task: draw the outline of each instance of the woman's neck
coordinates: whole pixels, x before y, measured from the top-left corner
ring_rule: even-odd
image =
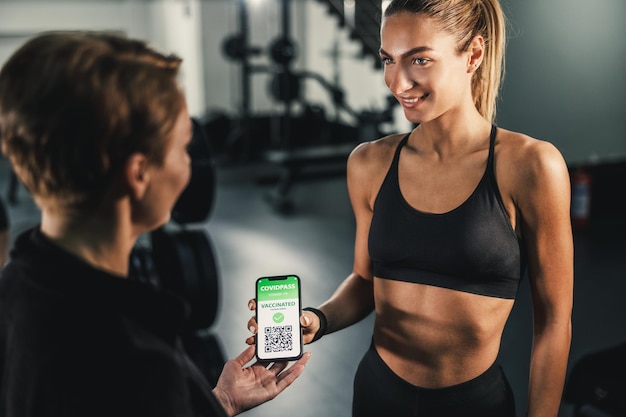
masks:
[[[77,256],[93,266],[124,278],[128,277],[129,260],[130,254],[137,238],[130,225],[123,222],[115,215],[106,215],[100,212],[96,212],[90,215],[77,216],[43,209],[42,213],[41,232],[63,249]]]
[[[419,146],[423,151],[437,153],[441,158],[445,158],[459,154],[465,154],[468,149],[474,148],[473,144],[482,142],[486,136],[488,139],[491,128],[491,124],[476,111],[464,114],[444,115],[440,118],[423,123],[414,129],[412,136],[415,138],[410,146],[416,146],[415,140],[419,136]]]

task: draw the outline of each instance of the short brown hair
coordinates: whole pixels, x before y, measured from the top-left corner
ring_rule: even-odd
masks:
[[[135,152],[143,153],[156,164],[163,162],[166,140],[184,106],[184,100],[176,79],[181,61],[179,57],[163,55],[148,47],[144,42],[109,33],[79,32],[49,32],[37,36],[27,42],[12,55],[0,72],[0,135],[3,151],[9,158],[17,175],[39,203],[68,208],[85,208],[97,205],[128,157]]]

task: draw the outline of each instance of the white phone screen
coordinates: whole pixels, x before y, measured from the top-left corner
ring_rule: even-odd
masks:
[[[294,274],[282,276],[264,277],[257,279],[256,286],[256,295],[257,305],[256,316],[258,327],[258,331],[256,339],[256,352],[258,360],[267,360],[271,361],[282,360],[291,360],[299,358],[302,354],[302,337],[300,323],[301,306],[300,287],[300,278]]]

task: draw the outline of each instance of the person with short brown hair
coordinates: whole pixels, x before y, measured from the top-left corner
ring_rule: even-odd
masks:
[[[183,350],[180,338],[188,308],[181,298],[148,284],[128,279],[130,254],[137,237],[168,222],[173,206],[190,179],[190,158],[186,150],[192,135],[191,120],[176,76],[182,61],[177,57],[162,55],[142,42],[111,34],[84,32],[52,32],[34,37],[15,52],[0,71],[0,134],[3,149],[19,178],[32,194],[42,213],[39,225],[17,237],[11,259],[0,275],[0,415],[5,417],[136,416],[232,416],[274,398],[300,375],[310,354],[306,354],[289,368],[287,362],[247,364],[254,358],[254,348],[248,348],[236,358],[227,362],[215,387],[210,386]]]

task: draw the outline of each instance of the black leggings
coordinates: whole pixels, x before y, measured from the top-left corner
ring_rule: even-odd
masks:
[[[469,381],[453,386],[437,389],[420,388],[407,382],[394,373],[383,361],[372,344],[360,363],[355,376],[352,412],[352,417],[515,417],[515,410],[513,393],[501,367],[495,363],[483,374]]]

